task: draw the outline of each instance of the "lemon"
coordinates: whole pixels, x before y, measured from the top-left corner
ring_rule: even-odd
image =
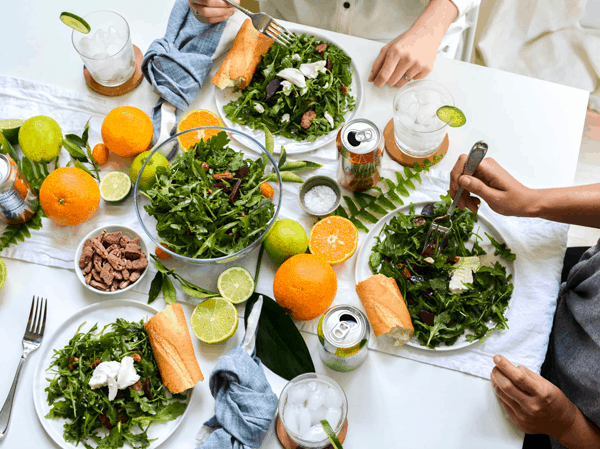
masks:
[[[62,147],[62,133],[58,124],[54,119],[44,116],[35,116],[25,121],[21,127],[18,136],[18,142],[25,156],[30,160],[38,162],[42,161],[49,162],[58,156]]]
[[[148,162],[141,176],[139,186],[141,190],[147,190],[154,184],[155,178],[156,168],[160,166],[165,167],[169,166],[168,160],[162,155],[156,152]],[[148,151],[143,152],[136,156],[130,168],[130,178],[133,184],[136,182],[140,171],[145,161],[151,153],[149,149]]]
[[[19,130],[22,125],[25,121],[18,119],[4,119],[0,121],[0,130],[8,140],[10,143],[14,145],[18,143],[18,136]]]
[[[202,341],[209,344],[213,344],[222,342],[230,338],[237,330],[239,318],[236,307],[230,302],[220,297],[214,297],[206,300],[201,303],[194,309],[191,319],[191,324],[194,334]]]
[[[217,283],[218,290],[222,297],[234,304],[238,304],[244,302],[251,296],[254,291],[254,281],[250,273],[244,267],[231,267],[220,274]]]
[[[0,260],[0,287],[1,289],[4,285],[6,281],[7,277],[7,271],[6,266],[3,260],[1,258]]]
[[[129,195],[131,191],[131,187],[132,183],[128,175],[125,173],[117,171],[113,171],[106,175],[102,180],[100,186],[100,192],[101,198],[110,203],[118,203],[124,201]]]
[[[277,221],[271,229],[264,242],[266,252],[273,261],[277,264],[281,264],[290,257],[298,254],[302,254],[306,252],[308,248],[308,238],[304,229],[300,223],[290,219],[283,219]]]

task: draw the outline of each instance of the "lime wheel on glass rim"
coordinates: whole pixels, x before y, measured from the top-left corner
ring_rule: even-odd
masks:
[[[62,12],[60,15],[60,20],[65,24],[71,28],[75,30],[84,34],[88,34],[91,30],[90,25],[82,18],[72,13],[66,12]]]

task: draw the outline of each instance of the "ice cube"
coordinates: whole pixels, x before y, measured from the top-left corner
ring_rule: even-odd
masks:
[[[308,391],[306,385],[300,384],[302,385],[297,385],[290,388],[287,398],[288,402],[293,404],[300,405],[305,405],[305,403],[308,398]]]
[[[427,104],[419,107],[417,114],[417,122],[420,124],[426,125],[426,122],[430,121],[436,117],[437,108],[436,104]]]
[[[307,408],[311,411],[318,409],[325,402],[325,398],[327,391],[327,386],[318,383],[316,390],[309,392],[307,404]]]
[[[107,44],[105,34],[103,30],[98,28],[92,37],[92,38],[98,47],[98,51],[102,53],[106,53],[107,51]]]
[[[415,126],[415,120],[412,116],[401,114],[403,115],[397,116],[397,118],[400,122],[401,123],[408,128],[411,129]]]
[[[311,414],[311,425],[315,425],[320,423],[321,420],[326,419],[327,407],[323,406],[322,406],[317,409],[313,411],[309,410]]]
[[[300,407],[298,410],[298,434],[301,435],[305,434],[309,430],[311,426],[311,416],[309,410],[305,407]]]
[[[318,385],[317,382],[311,381],[312,382],[308,382],[307,387],[309,391],[309,392],[314,391],[316,390]]]
[[[318,442],[327,439],[327,435],[324,430],[321,424],[317,424],[319,425],[314,425],[307,430],[306,432],[301,434],[301,438],[306,441],[313,442]]]
[[[342,406],[342,397],[335,388],[329,387],[327,391],[326,396],[325,405],[330,408],[341,408]]]
[[[438,103],[441,101],[441,97],[439,93],[434,91],[427,90],[419,92],[418,97],[420,103],[423,104]]]
[[[341,408],[328,408],[326,413],[325,418],[329,423],[331,427],[335,429],[339,423],[340,420],[342,415],[342,411]]]
[[[402,95],[400,99],[399,98],[398,106],[401,111],[406,111],[409,107],[412,104],[417,102],[416,94],[413,92],[409,92],[403,95]]]
[[[106,40],[107,44],[111,44],[119,41],[119,33],[115,27],[111,25],[109,27],[105,37],[106,37]]]
[[[417,112],[419,108],[419,105],[416,103],[414,103],[410,105],[405,112],[412,117],[415,118],[417,117]]]
[[[283,419],[285,423],[286,428],[297,435],[299,430],[298,423],[298,410],[295,405],[288,402],[284,408],[283,413]]]
[[[78,44],[78,48],[80,52],[85,56],[89,57],[94,55],[100,52],[99,48],[95,41],[87,37],[83,37]]]

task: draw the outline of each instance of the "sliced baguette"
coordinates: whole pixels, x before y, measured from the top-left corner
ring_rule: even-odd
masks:
[[[181,305],[177,304],[168,304],[164,311],[159,312],[145,323],[145,328],[149,338],[154,356],[158,364],[162,379],[164,384],[171,393],[179,393],[191,388],[199,381],[204,379],[196,359],[187,325]]]
[[[406,343],[412,336],[414,332],[414,328],[406,305],[401,293],[395,280],[379,273],[357,284],[356,289],[358,295],[366,311],[369,320],[376,336],[387,334],[394,338],[396,346],[400,346]]]
[[[242,25],[235,38],[231,49],[221,64],[217,72],[210,81],[222,90],[226,88],[235,86],[241,89],[246,88],[251,81],[257,66],[260,62],[263,54],[267,53],[274,41],[256,30],[253,26],[250,19],[246,19]]]

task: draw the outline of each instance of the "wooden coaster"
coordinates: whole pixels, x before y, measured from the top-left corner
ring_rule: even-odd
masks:
[[[137,46],[133,45],[136,68],[134,73],[131,78],[121,85],[110,87],[104,86],[98,83],[92,78],[90,73],[85,66],[83,70],[85,81],[89,88],[100,94],[107,96],[121,96],[133,90],[142,82],[143,78],[141,67],[143,56],[142,52]]]
[[[386,126],[384,132],[385,147],[386,151],[391,158],[402,165],[407,166],[411,166],[416,162],[423,167],[425,159],[434,163],[434,157],[439,155],[443,156],[447,153],[449,146],[449,139],[448,134],[446,134],[442,143],[436,152],[429,156],[424,158],[421,158],[410,156],[401,151],[395,140],[393,118]]]
[[[285,449],[295,449],[302,448],[290,438],[287,432],[284,427],[282,421],[278,415],[276,423],[276,430],[277,436],[280,442]],[[346,419],[338,435],[338,438],[343,445],[347,434],[348,424],[348,420]],[[324,449],[333,449],[333,445],[329,445]]]

